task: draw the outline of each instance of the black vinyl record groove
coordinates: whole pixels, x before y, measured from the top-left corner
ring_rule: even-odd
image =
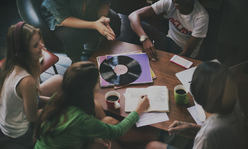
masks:
[[[117,85],[123,85],[131,83],[138,79],[140,76],[142,71],[139,62],[132,58],[127,56],[115,56],[113,57],[112,57],[103,61],[100,66],[100,74],[104,80],[105,80],[110,83]]]

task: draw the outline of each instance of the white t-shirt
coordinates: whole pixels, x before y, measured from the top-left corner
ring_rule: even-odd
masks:
[[[200,130],[195,137],[193,149],[244,149],[245,147],[245,140],[243,122],[242,115],[238,101],[235,106],[235,109],[231,114],[225,115],[214,114],[207,118],[205,122],[203,124]]]
[[[190,14],[186,15],[181,14],[176,8],[172,0],[160,0],[152,5],[151,5],[156,14],[159,14],[165,11],[167,15],[166,17],[169,19],[169,30],[167,36],[168,37],[170,38],[178,45],[183,49],[191,35],[198,38],[205,38],[207,33],[208,27],[209,17],[207,12],[206,11],[200,4],[197,0],[194,1],[194,8],[192,12]],[[202,39],[196,48],[191,55],[192,58],[195,58],[198,54],[200,47],[202,43],[203,39]]]
[[[29,127],[29,123],[26,117],[25,111],[24,109],[23,98],[19,97],[17,93],[16,88],[19,82],[25,77],[31,75],[19,67],[16,66],[13,71],[5,81],[3,85],[2,92],[0,100],[0,127],[4,135],[14,138],[15,138],[19,137],[25,134]]]

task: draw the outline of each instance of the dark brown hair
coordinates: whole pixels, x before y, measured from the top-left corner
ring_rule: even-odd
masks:
[[[190,88],[196,102],[201,105],[206,112],[210,113],[214,113],[227,114],[233,111],[235,104],[237,96],[237,85],[232,73],[228,68],[218,63],[214,62],[202,62],[196,69],[193,75],[191,86]]]
[[[64,116],[64,120],[61,125],[65,123],[67,119],[66,111],[69,106],[73,106],[78,107],[86,113],[90,115],[95,115],[94,92],[94,90],[98,81],[99,73],[97,67],[93,63],[89,62],[77,62],[70,66],[65,72],[61,87],[54,97],[52,97],[46,106],[43,110],[40,117],[36,123],[35,138],[40,139],[41,135],[43,137],[46,144],[50,144],[47,141],[47,137],[55,137],[54,131],[58,125],[61,116]]]

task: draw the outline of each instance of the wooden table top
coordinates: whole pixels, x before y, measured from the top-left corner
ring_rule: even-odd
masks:
[[[174,54],[158,50],[157,51],[159,59],[157,62],[150,61],[150,65],[155,74],[157,78],[153,80],[153,83],[147,84],[140,84],[130,85],[126,87],[116,90],[121,94],[120,102],[121,108],[113,110],[108,108],[104,99],[105,95],[108,91],[115,90],[113,87],[109,88],[100,88],[96,91],[95,95],[95,99],[101,103],[104,109],[118,115],[124,116],[125,117],[130,113],[126,113],[124,109],[125,105],[125,101],[124,94],[127,88],[133,87],[138,88],[145,88],[152,85],[160,85],[167,86],[169,93],[169,104],[170,112],[168,113],[169,121],[167,121],[151,125],[157,128],[162,129],[167,131],[170,124],[171,124],[176,120],[188,122],[195,123],[192,117],[188,111],[187,108],[194,105],[192,97],[189,93],[188,95],[190,100],[188,104],[184,105],[180,105],[176,103],[174,99],[174,95],[173,91],[175,86],[181,84],[181,83],[174,74],[186,69],[173,63],[169,61]],[[134,51],[142,51],[142,47],[137,45],[119,41],[105,41],[100,44],[98,48],[93,54],[88,61],[91,61],[97,65],[96,56],[102,56],[108,54],[117,54],[129,52]],[[202,61],[184,57],[193,62],[193,67],[199,65]]]

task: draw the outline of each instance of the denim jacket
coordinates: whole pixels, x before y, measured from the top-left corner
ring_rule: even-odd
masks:
[[[40,9],[42,17],[44,18],[48,25],[50,29],[51,30],[55,30],[55,27],[60,25],[65,19],[71,16],[81,19],[84,19],[83,15],[84,1],[84,0],[43,0],[42,4]],[[85,0],[86,9],[86,11],[96,9],[96,7],[102,4],[110,3],[109,2],[109,0]]]

